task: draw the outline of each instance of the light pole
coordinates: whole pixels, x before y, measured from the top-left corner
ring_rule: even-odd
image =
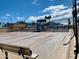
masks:
[[[11,25],[12,23],[12,17],[10,18],[11,20]]]
[[[77,31],[78,33],[77,24],[77,5],[76,0],[73,0],[73,9],[72,7],[73,11],[72,13],[73,15],[73,27],[74,33],[76,40],[76,46],[75,55],[75,59],[77,59],[79,51],[77,50],[79,50],[78,45],[78,35]]]

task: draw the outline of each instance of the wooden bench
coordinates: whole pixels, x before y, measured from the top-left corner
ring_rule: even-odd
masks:
[[[32,50],[29,49],[31,48],[21,46],[17,46],[13,45],[5,44],[0,43],[0,48],[2,52],[5,52],[6,59],[8,59],[8,52],[13,52],[19,54],[17,55],[21,55],[24,59],[35,59],[39,56],[36,54],[32,54]]]

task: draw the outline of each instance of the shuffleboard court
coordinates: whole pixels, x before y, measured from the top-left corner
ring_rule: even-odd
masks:
[[[8,33],[2,33],[2,36],[0,33],[0,43],[8,44],[13,45],[20,46],[29,47],[33,52],[34,53],[38,54],[40,56],[36,59],[53,59],[54,52],[59,45],[62,41],[63,40],[64,40],[66,36],[70,35],[70,32],[10,32]],[[21,59],[22,59],[22,57],[17,55],[16,55],[9,53],[10,54],[9,57],[9,58],[14,59],[18,59],[16,58]],[[0,53],[0,59],[2,59],[3,58],[4,59],[4,54],[1,52]]]

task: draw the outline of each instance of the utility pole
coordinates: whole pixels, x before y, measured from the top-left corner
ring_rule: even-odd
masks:
[[[78,45],[78,35],[77,31],[78,33],[77,24],[77,5],[76,0],[73,0],[73,13],[72,11],[73,17],[73,27],[74,33],[76,40],[76,46],[75,55],[75,59],[77,59],[79,51],[77,50],[79,50]]]
[[[11,18],[11,25],[12,23],[12,16]]]

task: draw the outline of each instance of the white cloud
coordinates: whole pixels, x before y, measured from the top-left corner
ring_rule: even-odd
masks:
[[[5,16],[12,16],[8,13],[6,13]]]
[[[49,12],[47,11],[51,12],[55,12],[60,11],[66,8],[69,8],[66,6],[62,5],[59,5],[55,6],[49,6],[49,7],[44,9],[42,12]]]
[[[21,21],[25,20],[25,17],[20,17],[18,16],[16,17],[17,21]]]
[[[24,17],[15,17],[20,20],[26,18]]]
[[[49,6],[49,7],[44,9],[42,12],[50,12],[51,16],[52,16],[51,21],[55,20],[59,21],[57,20],[63,20],[61,21],[65,20],[64,23],[66,20],[67,19],[72,17],[72,8],[68,8],[67,6],[62,5],[58,5],[56,6]],[[66,24],[65,22],[64,24]]]
[[[45,15],[39,16],[30,16],[27,20],[26,22],[32,22],[32,21],[36,22],[37,20],[44,19],[45,16],[49,16],[49,14]]]
[[[56,17],[61,17],[69,15],[71,16],[72,14],[72,9],[65,9],[67,10],[63,10],[59,12],[57,12],[53,14],[55,18]]]
[[[0,19],[5,20],[5,21],[10,18],[12,18],[12,15],[8,13],[4,14],[6,15],[0,17]]]
[[[38,20],[43,18],[45,16],[40,16],[34,17],[36,16],[30,16],[27,20],[26,22],[30,22],[34,21],[35,22]]]
[[[61,19],[63,21],[65,19],[71,18],[72,16],[72,8],[68,8],[68,7],[63,5],[59,5],[57,6],[49,6],[49,7],[44,9],[43,12],[48,12],[49,10],[50,13],[46,15],[38,16],[30,16],[27,21],[31,21],[29,22],[35,21],[35,22],[40,19],[45,17],[46,16],[51,15],[52,16],[51,21],[56,20],[60,20]],[[67,24],[65,22],[65,20],[63,24]]]

